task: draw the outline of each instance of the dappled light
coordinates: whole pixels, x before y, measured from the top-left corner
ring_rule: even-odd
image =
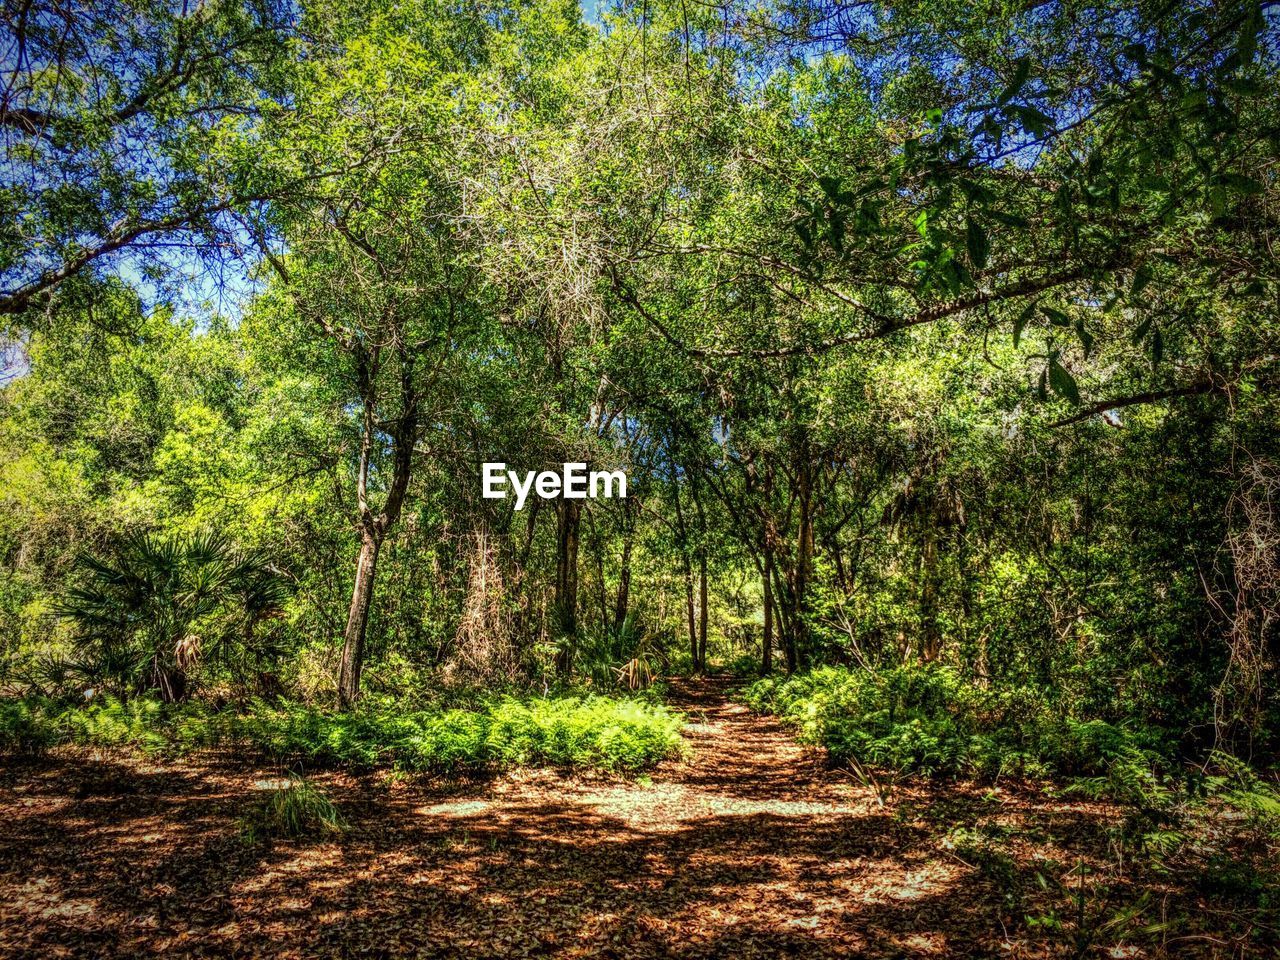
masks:
[[[0,946],[5,956],[49,956],[95,943],[132,955],[270,953],[281,956],[339,956],[375,949],[387,955],[708,957],[966,955],[1025,954],[1001,932],[1010,911],[1002,886],[946,846],[948,830],[978,815],[1023,839],[1010,870],[1068,869],[1080,859],[1105,863],[1108,831],[1120,813],[1108,806],[907,785],[883,802],[797,744],[775,720],[755,716],[730,699],[727,683],[683,681],[672,690],[671,701],[698,722],[687,727],[689,753],[639,781],[519,771],[482,784],[437,790],[430,784],[333,774],[318,777],[352,823],[345,834],[313,843],[248,846],[234,832],[239,802],[272,772],[179,765],[157,772],[140,765],[104,762],[80,768],[52,760],[13,764],[4,772],[1,796],[10,815],[0,835],[4,899]]]
[[[391,960],[1280,959],[1280,0],[5,0],[0,5],[0,960]]]

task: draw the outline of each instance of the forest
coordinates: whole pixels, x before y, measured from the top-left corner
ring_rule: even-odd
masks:
[[[1280,2],[1256,0],[1,0],[0,89],[0,957],[564,958],[1280,957]]]

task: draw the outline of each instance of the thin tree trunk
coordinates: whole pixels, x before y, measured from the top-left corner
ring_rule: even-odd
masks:
[[[788,672],[793,672],[796,668],[794,639],[792,626],[796,611],[792,605],[793,592],[792,585],[780,569],[776,559],[770,550],[770,564],[767,569],[771,579],[773,608],[776,625],[776,631],[781,642],[781,647],[786,659]]]
[[[699,601],[700,605],[696,668],[700,671],[705,671],[707,664],[707,638],[709,613],[708,608],[708,584],[707,561],[705,551],[700,551],[699,560]]]
[[[533,641],[535,634],[531,626],[534,612],[532,595],[529,589],[528,566],[536,533],[537,519],[542,499],[538,498],[533,500],[527,513],[523,543],[514,560],[514,580],[513,587],[516,597],[516,618],[514,634],[518,638],[517,642],[522,648]]]
[[[705,672],[707,666],[708,598],[707,523],[696,474],[690,473],[690,490],[697,516],[699,540],[697,550],[699,569],[699,625],[696,664],[696,668],[701,672]]]
[[[362,537],[348,619],[344,635],[344,643],[338,683],[339,704],[342,709],[349,709],[354,703],[358,695],[363,660],[365,637],[375,579],[376,568],[381,544],[380,538],[366,531]]]
[[[682,551],[681,555],[685,587],[685,604],[693,672],[698,672],[698,647],[694,592],[694,581],[692,569],[687,553]]]
[[[793,618],[793,624],[792,628],[785,631],[783,635],[784,643],[784,650],[788,674],[795,673],[798,667],[798,662],[795,621]]]
[[[938,590],[936,533],[931,522],[927,521],[927,525],[921,558],[921,581],[920,610],[922,634],[921,658],[926,664],[935,661],[940,653],[942,640],[937,611],[938,604],[937,599]]]
[[[807,600],[814,548],[814,523],[811,479],[806,464],[799,474],[798,508],[799,512],[799,531],[793,593],[792,638],[788,648],[788,662],[790,671],[807,664],[809,655],[808,643]]]
[[[628,610],[631,567],[632,537],[628,532],[624,541],[616,599],[614,617],[615,631],[621,631],[625,623]]]
[[[592,512],[588,511],[587,515],[591,530],[592,550],[595,559],[597,583],[598,588],[597,592],[601,622],[601,629],[603,634],[609,631],[610,618],[604,562],[604,544]]]
[[[557,571],[554,614],[554,621],[561,645],[556,661],[557,673],[564,678],[570,674],[576,645],[577,626],[578,550],[579,540],[580,502],[573,500],[561,500],[559,506],[559,520],[557,534]]]
[[[391,464],[390,479],[381,512],[374,514],[367,495],[371,458],[377,426],[375,385],[381,356],[376,352],[359,360],[357,374],[362,404],[362,435],[357,487],[357,500],[360,520],[361,546],[346,627],[338,684],[339,704],[344,709],[351,708],[358,696],[364,655],[366,632],[379,552],[387,532],[398,519],[411,476],[414,449],[418,434],[418,396],[412,380],[412,360],[402,350],[396,354],[400,362],[399,381],[401,413],[391,434]]]
[[[772,560],[770,552],[766,548],[765,555],[765,568],[762,580],[764,607],[763,646],[762,645],[761,673],[766,676],[772,672],[772,655],[774,626],[772,589],[770,583]]]
[[[699,672],[699,648],[694,596],[694,577],[689,552],[688,533],[680,498],[679,485],[674,485],[673,490],[682,568],[685,585],[686,612],[689,638],[689,645],[693,672]],[[673,459],[671,473],[674,482],[677,473]]]

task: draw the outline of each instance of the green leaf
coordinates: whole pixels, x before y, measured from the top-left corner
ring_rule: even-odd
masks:
[[[1043,138],[1054,126],[1053,119],[1035,107],[1024,105],[1015,105],[1010,108],[1025,131],[1037,138]]]
[[[844,246],[845,221],[843,216],[836,215],[831,218],[827,235],[829,243],[837,253],[844,254]]]
[[[1013,332],[1013,343],[1016,349],[1020,342],[1021,337],[1027,323],[1034,314],[1036,307],[1036,303],[1031,303],[1022,311],[1015,321]]]
[[[1051,356],[1049,361],[1048,372],[1049,383],[1055,393],[1067,400],[1073,405],[1078,405],[1080,401],[1079,391],[1075,380],[1067,370],[1057,361],[1056,357]]]
[[[841,189],[841,183],[839,179],[826,175],[818,177],[818,184],[830,201],[835,201],[839,196]]]
[[[1152,325],[1153,318],[1147,316],[1138,326],[1133,332],[1131,336],[1131,341],[1135,346],[1141,343],[1147,335]]]
[[[1008,226],[1023,228],[1027,227],[1030,223],[1024,218],[1014,214],[996,210],[987,210],[987,215],[998,222]]]
[[[1030,75],[1030,59],[1024,56],[1015,63],[1013,76],[999,96],[997,101],[998,105],[1003,106],[1013,99],[1022,89]]]
[[[1049,321],[1056,326],[1065,327],[1070,326],[1071,322],[1069,317],[1062,311],[1052,307],[1044,306],[1039,306],[1040,312],[1044,314]]]
[[[1076,323],[1076,333],[1082,347],[1086,359],[1092,350],[1095,340],[1092,334],[1085,328],[1083,319],[1078,319]]]
[[[1162,331],[1157,327],[1152,336],[1151,347],[1152,363],[1153,367],[1159,365],[1163,358],[1164,350],[1164,344]]]
[[[1236,51],[1241,62],[1246,65],[1251,64],[1256,54],[1258,36],[1264,25],[1261,3],[1251,2],[1247,14],[1241,27],[1236,46]]]
[[[1148,265],[1142,264],[1135,270],[1132,281],[1129,293],[1130,298],[1137,297],[1152,279],[1152,274]]]
[[[986,232],[980,224],[971,218],[966,222],[966,246],[970,261],[975,268],[980,269],[986,266],[989,254],[989,240]]]
[[[1264,188],[1263,184],[1254,178],[1244,175],[1233,173],[1224,173],[1220,175],[1221,181],[1234,191],[1247,195],[1254,195],[1263,192]]]

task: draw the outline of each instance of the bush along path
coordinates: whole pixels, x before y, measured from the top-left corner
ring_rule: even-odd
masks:
[[[1268,949],[1269,932],[1221,892],[1182,881],[1176,868],[1147,876],[1117,845],[1125,811],[1103,803],[945,781],[906,780],[890,785],[826,766],[825,757],[800,745],[776,719],[752,714],[720,679],[675,683],[669,701],[687,716],[685,753],[636,778],[523,769],[476,781],[430,781],[388,773],[315,772],[309,780],[337,805],[342,825],[305,840],[245,840],[244,817],[280,779],[279,770],[111,759],[73,766],[57,756],[7,763],[0,777],[0,957],[194,957],[573,957],[1234,956]]]
[[[335,713],[296,703],[272,704],[256,699],[240,708],[214,709],[199,702],[167,705],[153,699],[104,697],[83,705],[37,698],[0,702],[0,751],[37,752],[65,745],[123,750],[170,757],[208,750],[257,755],[281,762],[364,770],[386,765],[407,771],[443,774],[475,773],[517,766],[591,767],[613,772],[641,770],[680,750],[680,720],[648,694],[632,698],[591,696],[501,697],[479,700],[463,708],[406,709],[390,701],[368,698],[357,711]]]

